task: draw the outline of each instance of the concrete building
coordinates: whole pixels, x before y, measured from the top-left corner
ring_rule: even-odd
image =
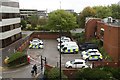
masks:
[[[85,28],[85,33],[86,39],[89,39],[95,37],[99,39],[103,42],[103,46],[108,54],[112,57],[114,61],[120,61],[120,34],[119,36],[120,32],[120,21],[118,20],[113,19],[110,17],[107,18],[103,20],[95,18],[89,18],[89,20],[87,20]]]
[[[47,10],[39,10],[37,13],[40,19],[41,18],[47,18],[48,16]]]
[[[74,10],[72,9],[66,9],[65,11],[72,13],[74,13]]]
[[[33,15],[36,15],[40,17],[38,18],[42,18],[42,17],[46,18],[47,16],[47,10],[43,10],[31,9],[20,9],[20,15],[21,19],[27,20],[28,18],[29,17]]]
[[[27,18],[33,15],[37,15],[37,9],[20,9],[20,15],[21,19],[26,19],[24,20],[29,19]]]
[[[1,15],[0,20],[0,44],[3,44],[1,45],[0,46],[0,48],[3,48],[18,40],[22,37],[21,33],[20,20],[19,5],[19,4],[18,0],[0,0],[0,17]]]

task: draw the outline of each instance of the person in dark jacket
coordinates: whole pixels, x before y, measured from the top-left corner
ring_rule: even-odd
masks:
[[[37,68],[36,63],[33,67],[33,69],[35,73],[36,75],[37,73]]]

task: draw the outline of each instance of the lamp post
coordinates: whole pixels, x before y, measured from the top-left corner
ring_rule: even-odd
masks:
[[[60,73],[60,78],[58,79],[62,80],[61,71],[61,33],[62,35],[61,25],[57,25],[55,26],[59,27],[59,31],[60,43],[60,54],[59,59],[60,71],[59,69]]]

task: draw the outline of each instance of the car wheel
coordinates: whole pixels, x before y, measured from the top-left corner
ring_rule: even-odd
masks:
[[[82,66],[83,69],[85,66]]]
[[[72,68],[72,66],[67,67],[70,68]]]
[[[102,59],[98,59],[98,61],[102,61]]]
[[[84,61],[88,61],[89,59],[88,58]]]

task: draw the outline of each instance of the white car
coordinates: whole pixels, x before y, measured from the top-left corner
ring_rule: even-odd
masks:
[[[94,61],[99,60],[101,61],[103,59],[101,53],[97,50],[93,50],[95,51],[87,51],[86,53],[82,54],[82,58],[87,61],[90,60]]]
[[[31,42],[30,40],[30,44],[35,45],[43,45],[43,41],[37,38],[33,38]]]
[[[89,68],[89,66],[87,66],[85,60],[80,59],[76,59],[72,61],[67,61],[65,65],[66,68]]]

